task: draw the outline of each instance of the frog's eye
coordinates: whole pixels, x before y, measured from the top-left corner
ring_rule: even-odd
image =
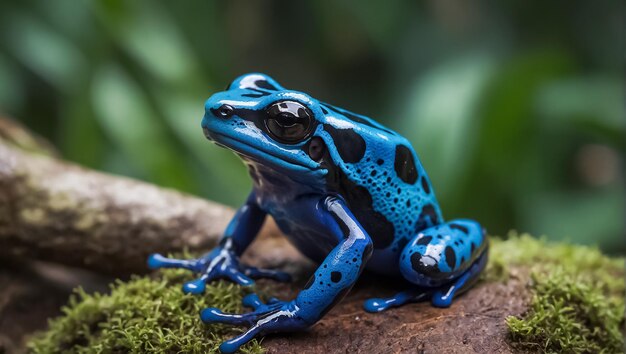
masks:
[[[231,106],[226,104],[222,104],[215,112],[215,114],[219,117],[223,118],[227,118],[231,117],[234,113],[235,109]]]
[[[309,109],[299,102],[291,101],[281,101],[270,105],[267,109],[267,117],[265,121],[266,128],[272,137],[278,141],[284,143],[291,144],[299,142],[305,139],[311,132],[313,124],[313,118]]]

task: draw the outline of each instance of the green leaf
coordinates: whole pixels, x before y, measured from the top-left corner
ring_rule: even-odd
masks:
[[[109,64],[102,67],[95,75],[93,85],[92,98],[98,121],[106,133],[123,152],[131,166],[136,166],[143,176],[163,185],[177,187],[185,190],[189,189],[191,183],[188,176],[185,172],[185,164],[178,154],[178,150],[165,130],[156,113],[148,103],[147,98],[136,83],[121,68],[114,64]]]
[[[543,86],[537,93],[536,110],[547,118],[546,123],[557,123],[566,124],[581,118],[592,120],[597,123],[603,124],[613,129],[623,130],[626,126],[626,120],[624,120],[623,89],[622,81],[617,78],[601,76],[586,77],[582,76],[577,76],[553,81]]]
[[[542,118],[542,130],[565,131],[573,128],[587,136],[592,135],[596,138],[606,143],[617,147],[622,150],[626,148],[624,137],[626,133],[626,124],[623,100],[623,82],[615,77],[599,76],[576,76],[557,80],[545,85],[537,92],[536,105],[537,112]]]
[[[167,82],[173,83],[188,80],[192,81],[196,80],[199,67],[194,60],[194,56],[191,49],[173,21],[160,7],[156,2],[136,1],[119,3],[113,2],[99,2],[97,16],[111,35],[142,67],[155,77]]]
[[[15,111],[23,103],[24,97],[24,87],[21,76],[15,65],[0,53],[0,105],[3,111]]]
[[[614,236],[623,231],[623,216],[625,212],[623,200],[624,188],[614,187],[586,192],[572,193],[553,191],[530,196],[521,201],[520,215],[523,223],[529,231],[550,235],[553,240],[572,242],[578,244],[610,246],[611,253],[622,252],[626,249],[621,241]]]
[[[480,117],[476,115],[482,92],[494,72],[495,66],[495,59],[484,56],[470,55],[440,65],[418,81],[411,91],[406,101],[409,102],[407,113],[403,114],[406,120],[402,133],[414,143],[415,148],[438,188],[438,196],[444,199],[455,192],[458,179],[462,176],[472,155]]]
[[[86,66],[86,62],[83,53],[71,42],[48,25],[26,13],[16,11],[9,16],[5,16],[6,22],[2,34],[11,52],[24,64],[31,70],[43,78],[49,83],[62,91],[69,89],[80,77]]]

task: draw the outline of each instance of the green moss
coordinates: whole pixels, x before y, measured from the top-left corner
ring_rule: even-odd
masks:
[[[586,353],[621,353],[624,344],[622,334],[620,330],[623,319],[624,309],[624,303],[622,299],[617,297],[608,297],[599,289],[594,287],[588,283],[559,270],[550,274],[549,278],[534,276],[533,283],[534,294],[529,311],[522,318],[508,317],[507,322],[513,341],[525,349],[540,350],[548,352]]]
[[[490,280],[504,280],[516,266],[530,267],[531,275],[530,288],[533,294],[529,309],[523,316],[506,318],[513,345],[518,348],[531,351],[581,353],[623,353],[624,341],[622,331],[624,327],[624,260],[606,257],[596,248],[559,243],[553,244],[524,235],[511,233],[506,241],[492,241],[492,258],[486,273],[486,278]]]
[[[35,353],[102,353],[121,352],[142,353],[146,352],[165,353],[200,353],[215,352],[222,341],[239,333],[234,328],[218,325],[203,325],[199,319],[200,310],[207,307],[217,307],[226,311],[238,312],[242,310],[241,301],[244,292],[243,288],[227,282],[220,282],[208,287],[204,296],[183,295],[180,286],[186,280],[190,280],[190,273],[182,270],[162,270],[154,276],[133,277],[127,282],[118,281],[112,285],[110,294],[87,294],[79,288],[67,306],[63,308],[63,316],[50,321],[48,330],[34,337],[29,344],[29,349]],[[241,348],[244,353],[262,353],[262,349],[256,340]]]

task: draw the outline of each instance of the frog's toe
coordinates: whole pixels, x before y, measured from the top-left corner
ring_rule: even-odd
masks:
[[[189,294],[194,294],[194,295],[203,293],[205,291],[206,285],[206,281],[207,283],[206,277],[202,277],[185,283],[182,288],[184,293]]]
[[[386,302],[387,300],[379,298],[373,298],[366,300],[363,305],[364,310],[370,313],[374,313],[381,312],[389,308],[389,306]]]
[[[235,325],[249,325],[255,320],[257,316],[255,312],[244,314],[233,314],[225,313],[220,310],[216,308],[207,308],[202,310],[200,314],[201,319],[203,322],[208,324],[213,323],[221,323]]]
[[[222,343],[219,348],[220,352],[225,354],[232,353],[236,352],[241,346],[245,344],[252,339],[261,332],[261,326],[254,326],[242,334],[229,340]]]
[[[416,288],[414,289],[410,289],[406,291],[400,292],[391,297],[385,299],[379,298],[372,298],[365,301],[363,305],[365,311],[372,313],[376,313],[381,312],[393,307],[398,307],[411,302],[416,302],[421,300],[428,296],[430,292],[420,288]]]
[[[263,305],[263,302],[262,302],[257,294],[252,293],[246,296],[242,299],[242,303],[244,307],[248,307],[253,309],[255,310],[259,307]]]
[[[179,268],[186,269],[194,271],[199,271],[203,264],[203,260],[194,260],[196,259],[188,260],[176,259],[163,256],[157,253],[153,253],[148,257],[147,264],[150,269],[169,268]]]
[[[225,313],[216,308],[207,308],[201,311],[200,317],[204,323],[223,323],[235,325],[249,325],[258,320],[275,312],[280,308],[288,306],[291,303],[274,298],[270,299],[267,303],[263,303],[257,294],[253,294],[246,295],[242,300],[242,305],[253,309],[253,311],[245,314],[233,314]]]
[[[455,283],[449,286],[442,287],[442,288],[434,292],[431,299],[431,302],[435,307],[444,308],[450,307],[459,287],[467,280],[468,275],[466,274],[458,279]]]
[[[261,300],[257,294],[253,293],[245,296],[242,300],[242,305],[245,307],[252,308],[255,312],[259,313],[263,313],[281,306],[285,304],[286,302],[282,300],[278,299],[274,297],[269,298],[267,302],[265,303]]]
[[[285,272],[274,270],[266,269],[262,269],[254,267],[247,267],[245,271],[246,275],[254,279],[266,278],[275,280],[281,282],[291,282],[291,275]]]
[[[147,264],[150,269],[157,269],[162,267],[163,261],[166,257],[164,257],[161,255],[157,253],[150,255],[147,261]]]
[[[243,305],[255,309],[251,312],[242,314],[237,314],[225,313],[216,308],[207,308],[201,311],[200,315],[201,319],[204,323],[221,323],[235,325],[250,325],[261,318],[268,316],[287,304],[286,302],[280,301],[270,304],[263,304],[263,303],[256,294],[250,294],[242,300]]]
[[[237,269],[233,268],[231,268],[226,271],[220,273],[224,276],[228,278],[232,281],[240,285],[245,286],[249,286],[254,285],[254,280],[252,279],[243,272],[241,272]]]
[[[280,332],[289,332],[304,329],[310,325],[301,315],[301,309],[292,301],[283,301],[276,299],[271,303],[263,304],[257,295],[252,294],[245,297],[243,302],[251,307],[256,307],[255,311],[243,314],[233,314],[225,313],[216,308],[208,308],[203,310],[200,315],[203,323],[221,323],[235,325],[245,325],[250,326],[248,330],[239,336],[225,342],[220,346],[220,350],[224,353],[230,353],[235,352],[238,348],[258,335]]]

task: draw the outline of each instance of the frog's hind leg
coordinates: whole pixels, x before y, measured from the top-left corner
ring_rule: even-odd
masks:
[[[487,258],[488,244],[485,231],[478,223],[472,220],[463,219],[452,221],[431,227],[420,232],[403,250],[400,259],[400,269],[403,276],[412,283],[418,286],[433,289],[432,298],[433,305],[440,307],[449,307],[454,296],[469,288],[475,281],[485,266]]]
[[[404,277],[415,286],[388,299],[371,299],[366,301],[364,305],[365,310],[369,312],[380,312],[392,307],[397,307],[407,303],[419,301],[430,298],[434,306],[441,307],[448,307],[455,296],[470,288],[486,265],[488,245],[485,232],[477,222],[470,220],[456,220],[423,230],[409,242],[402,252],[400,259],[400,269]]]

